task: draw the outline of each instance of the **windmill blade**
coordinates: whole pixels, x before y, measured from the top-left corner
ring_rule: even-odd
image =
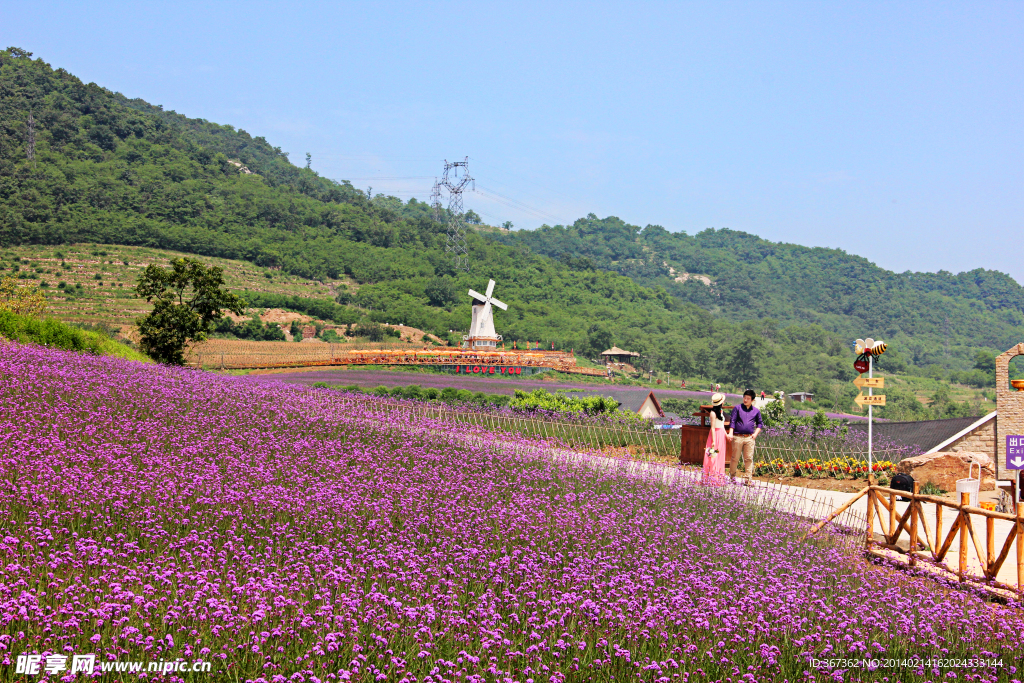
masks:
[[[488,284],[486,292],[487,297],[489,298],[492,296],[495,285],[495,280],[491,279]]]
[[[483,309],[479,318],[479,324],[481,331],[485,324],[488,318],[491,313],[491,301],[485,301]]]
[[[489,298],[472,289],[471,288],[468,292],[469,295],[475,299],[484,302]]]
[[[491,298],[490,303],[498,307],[503,310],[507,310],[507,305],[504,303],[496,299]]]

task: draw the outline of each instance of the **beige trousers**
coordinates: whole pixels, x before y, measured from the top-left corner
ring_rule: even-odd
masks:
[[[730,453],[730,475],[735,479],[738,466],[739,457],[742,453],[744,461],[745,477],[748,480],[752,479],[754,461],[753,456],[755,448],[755,440],[752,435],[744,435],[734,434],[731,442]]]

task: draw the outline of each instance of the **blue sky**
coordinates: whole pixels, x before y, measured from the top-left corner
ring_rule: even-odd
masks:
[[[467,194],[465,203],[493,223],[510,220],[518,227],[570,222],[589,213],[694,233],[709,227],[730,227],[777,241],[842,248],[896,271],[1000,269],[1024,284],[1024,114],[1024,3],[633,3],[135,3],[0,2],[0,43],[22,47],[86,80],[192,116],[234,125],[273,142],[301,164],[307,151],[320,174],[400,196],[426,199],[444,161],[468,156],[480,193]]]

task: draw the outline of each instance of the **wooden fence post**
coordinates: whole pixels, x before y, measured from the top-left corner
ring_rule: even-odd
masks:
[[[870,548],[873,531],[875,499],[875,492],[874,487],[869,487],[868,493],[867,510],[867,528],[865,540],[865,550],[869,550]]]
[[[918,529],[918,519],[920,507],[920,503],[917,498],[920,486],[919,482],[915,481],[913,485],[913,489],[910,506],[911,522],[910,527],[909,556],[909,565],[912,567],[916,566],[917,560],[916,556]]]
[[[896,528],[896,506],[895,506],[897,497],[895,493],[889,493],[889,522],[887,543],[895,543],[894,535]]]
[[[985,574],[991,579],[995,579],[995,537],[995,519],[991,517],[986,517],[986,538],[987,542],[986,553],[986,561]]]
[[[958,518],[959,549],[958,562],[958,577],[961,582],[966,581],[967,546],[966,517],[967,513],[966,509],[969,505],[970,499],[970,494],[965,492],[961,494]]]

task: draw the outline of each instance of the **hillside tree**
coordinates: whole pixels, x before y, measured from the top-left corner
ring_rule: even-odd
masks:
[[[197,259],[180,258],[171,261],[171,269],[166,269],[151,263],[139,277],[135,289],[136,294],[154,304],[153,310],[137,322],[141,337],[141,345],[144,351],[159,362],[172,365],[184,365],[184,347],[191,342],[205,341],[213,323],[222,318],[224,309],[240,316],[245,301],[224,289],[223,269],[215,266],[207,266]]]
[[[20,286],[14,278],[6,277],[0,279],[0,310],[7,310],[13,313],[33,317],[38,315],[45,311],[48,302],[44,294],[35,286]]]

